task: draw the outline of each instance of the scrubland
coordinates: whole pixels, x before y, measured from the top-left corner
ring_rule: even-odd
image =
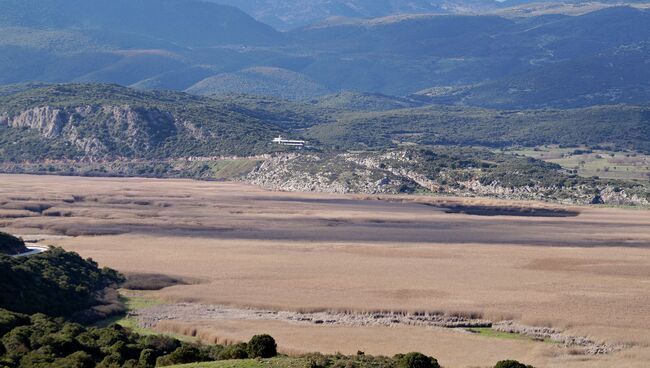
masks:
[[[322,326],[276,321],[236,319],[207,321],[178,319],[160,322],[158,328],[163,331],[192,334],[211,342],[245,340],[255,333],[267,332],[274,336],[285,353],[310,351],[383,354],[417,350],[435,355],[445,367],[487,366],[502,358],[514,358],[544,367],[644,367],[650,356],[650,213],[644,210],[585,207],[559,208],[545,203],[428,197],[376,197],[269,192],[244,184],[169,180],[43,177],[0,175],[0,228],[17,234],[48,238],[45,242],[58,245],[126,273],[163,274],[185,282],[153,293],[164,303],[184,302],[299,311],[426,311],[474,315],[494,321],[509,319],[531,326],[551,326],[576,336],[586,336],[598,342],[624,344],[626,349],[606,355],[583,355],[557,344],[482,336],[441,328],[357,326]],[[501,207],[529,212],[531,207],[572,215],[548,217],[462,214],[447,210],[461,205],[465,208]]]

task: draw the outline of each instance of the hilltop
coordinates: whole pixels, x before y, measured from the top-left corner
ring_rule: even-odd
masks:
[[[301,74],[286,69],[266,67],[254,67],[234,73],[224,73],[204,79],[187,89],[186,92],[200,95],[213,96],[225,95],[241,93],[250,95],[271,96],[292,100],[304,100],[327,94],[328,90],[317,82]]]
[[[245,107],[231,100],[216,100],[175,92],[144,92],[113,85],[74,84],[42,86],[0,97],[0,135],[1,160],[17,162],[50,159],[106,159],[129,158],[163,159],[174,157],[231,155],[251,155],[272,150],[269,143],[272,137],[284,131],[273,123],[273,119],[257,112],[249,112]]]
[[[27,252],[27,249],[25,245],[24,241],[11,235],[6,233],[0,232],[0,254],[13,255]]]

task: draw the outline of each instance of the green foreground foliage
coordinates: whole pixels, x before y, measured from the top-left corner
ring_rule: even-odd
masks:
[[[71,367],[106,368],[110,367],[141,368],[220,360],[243,359],[258,357],[262,354],[268,359],[277,355],[273,338],[267,335],[254,336],[249,343],[242,343],[230,346],[216,345],[211,346],[185,342],[164,335],[140,335],[116,324],[106,328],[88,327],[66,321],[62,318],[52,318],[43,314],[25,315],[0,309],[0,368],[58,367],[63,368]]]
[[[55,248],[47,252],[27,257],[20,257],[16,258],[0,255],[0,307],[16,312],[29,314],[38,313],[46,313],[52,316],[65,316],[70,317],[75,314],[99,304],[98,297],[109,287],[123,281],[123,277],[115,271],[107,268],[100,269],[93,260],[85,260],[75,253],[67,252],[60,248]]]

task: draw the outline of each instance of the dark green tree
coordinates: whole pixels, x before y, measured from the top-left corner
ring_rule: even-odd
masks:
[[[261,335],[256,335],[252,337],[248,344],[248,354],[250,358],[269,358],[277,356],[277,345],[273,337],[267,334],[263,334]]]
[[[440,366],[437,361],[437,360],[432,357],[430,357],[418,352],[411,352],[400,357],[398,362],[399,368],[440,368]]]
[[[496,363],[495,368],[534,368],[534,367],[530,365],[526,365],[515,360],[504,360]]]
[[[154,367],[156,362],[156,358],[157,358],[154,350],[150,349],[143,349],[140,354],[139,360],[138,360],[140,367],[145,368],[149,368]]]

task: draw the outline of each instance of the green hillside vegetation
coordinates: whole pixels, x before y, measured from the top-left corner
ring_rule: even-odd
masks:
[[[188,88],[185,92],[207,96],[214,96],[234,94],[238,93],[251,95],[272,96],[290,100],[304,100],[327,94],[328,90],[317,82],[306,76],[286,69],[266,67],[255,67],[232,73],[223,73],[205,79]]]
[[[424,104],[416,100],[379,94],[363,93],[348,91],[344,91],[335,94],[323,96],[309,102],[319,107],[353,111],[383,111],[419,107]]]
[[[27,252],[27,249],[25,245],[24,241],[11,235],[6,233],[0,232],[0,254],[13,255]]]
[[[260,355],[249,347],[260,337],[255,337],[249,342],[226,347],[222,345],[203,345],[181,341],[171,337],[159,335],[139,335],[128,329],[115,324],[108,327],[89,327],[41,314],[26,315],[0,309],[0,366],[10,368],[55,367],[59,368],[82,367],[92,368],[97,367],[149,368],[187,363],[228,359],[254,358]]]
[[[115,285],[123,280],[119,274],[112,270],[98,268],[97,264],[91,260],[84,260],[79,255],[56,248],[49,251],[27,257],[14,258],[0,255],[0,307],[19,313],[46,313],[53,316],[73,316],[83,319],[91,316],[83,311],[101,304],[105,289]]]
[[[335,122],[317,125],[309,129],[307,135],[319,141],[324,145],[353,149],[392,147],[407,144],[430,145],[436,144],[459,145],[473,145],[493,147],[527,146],[531,147],[548,144],[575,146],[611,146],[615,148],[650,152],[650,108],[625,105],[563,110],[494,110],[465,107],[433,106],[417,109],[406,109],[382,112],[344,113],[337,116]]]
[[[394,147],[405,144],[432,145],[475,145],[495,147],[552,145],[602,147],[650,152],[650,110],[646,107],[618,105],[565,110],[494,110],[466,107],[435,106],[385,111],[358,112],[343,112],[331,102],[328,107],[311,104],[295,103],[273,98],[233,95],[216,98],[199,97],[171,91],[140,91],[113,85],[89,84],[25,86],[4,87],[0,96],[0,161],[9,162],[36,161],[45,159],[116,158],[136,158],[152,160],[197,156],[237,155],[242,156],[273,152],[280,148],[270,143],[271,138],[280,134],[306,137],[322,148],[359,149]],[[17,126],[10,123],[25,112],[32,120]],[[37,115],[30,110],[49,107],[51,111],[39,110]]]
[[[271,138],[283,132],[274,122],[274,116],[266,117],[262,111],[249,112],[246,106],[238,105],[236,100],[218,100],[198,97],[176,92],[144,92],[113,85],[100,85],[78,84],[74,85],[51,85],[0,97],[0,160],[15,162],[62,158],[79,159],[84,157],[105,158],[127,157],[132,158],[163,159],[177,157],[231,155],[250,155],[272,151]],[[27,122],[19,126],[12,126],[10,121],[27,111]],[[281,123],[290,125],[293,118],[284,117]],[[29,113],[34,108],[37,112]]]

